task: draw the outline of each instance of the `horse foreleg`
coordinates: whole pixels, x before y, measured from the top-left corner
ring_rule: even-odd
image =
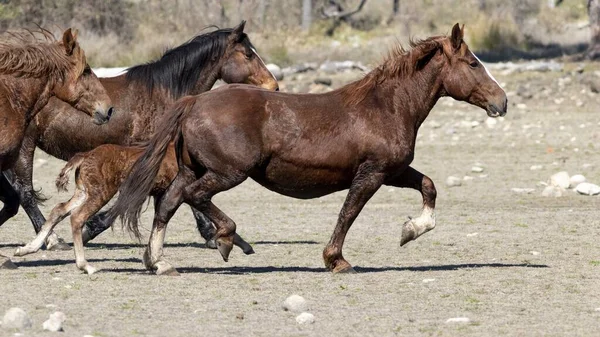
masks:
[[[389,181],[385,181],[386,185],[405,188],[412,188],[421,192],[423,200],[423,206],[421,214],[416,218],[412,218],[405,222],[402,229],[401,246],[417,238],[436,227],[435,218],[435,203],[437,192],[433,182],[430,178],[409,166],[403,173]]]
[[[383,173],[372,172],[367,165],[363,165],[364,168],[359,168],[359,171],[354,178],[342,208],[339,214],[337,224],[328,244],[326,246],[323,252],[323,256],[326,267],[334,273],[345,272],[354,272],[353,268],[344,258],[342,254],[342,249],[346,234],[363,207],[383,183],[384,177]]]
[[[201,212],[197,210],[193,207],[190,207],[196,220],[198,230],[203,238],[206,240],[206,247],[212,249],[217,249],[217,245],[215,239],[216,229],[210,219]],[[234,235],[233,244],[241,249],[246,255],[250,255],[255,253],[252,246],[248,243],[240,236],[236,233]]]
[[[4,174],[6,171],[4,172],[0,172],[0,199],[4,204],[0,212],[0,226],[6,222],[9,219],[13,217],[18,213],[19,205],[19,196],[10,183]]]

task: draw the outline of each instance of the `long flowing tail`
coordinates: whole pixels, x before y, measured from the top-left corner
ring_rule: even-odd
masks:
[[[140,239],[141,235],[139,231],[139,218],[144,202],[149,195],[154,185],[154,181],[167,150],[169,143],[178,135],[183,117],[186,113],[192,109],[196,101],[195,97],[191,96],[180,99],[171,109],[162,123],[162,128],[158,130],[148,144],[143,154],[137,160],[134,164],[128,176],[119,189],[119,196],[116,202],[107,212],[107,220],[110,224],[119,216],[130,232]]]
[[[85,153],[78,153],[71,158],[63,168],[57,178],[55,183],[57,190],[65,192],[67,191],[67,187],[69,183],[69,175],[72,170],[78,168],[85,159]]]

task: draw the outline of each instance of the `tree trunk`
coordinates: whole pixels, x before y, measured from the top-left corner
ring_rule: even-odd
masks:
[[[593,59],[600,59],[600,0],[588,0],[588,9],[590,24],[591,38],[590,43],[587,54],[588,58]]]
[[[393,0],[393,15],[396,16],[399,14],[400,10],[400,0]]]
[[[302,9],[302,30],[307,31],[309,30],[312,23],[312,0],[303,0]]]

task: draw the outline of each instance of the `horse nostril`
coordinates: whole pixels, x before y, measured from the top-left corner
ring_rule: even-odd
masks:
[[[110,107],[107,112],[107,117],[110,118],[111,118],[112,115],[114,110],[113,107]]]
[[[275,89],[275,91],[280,91],[279,87],[278,85]]]

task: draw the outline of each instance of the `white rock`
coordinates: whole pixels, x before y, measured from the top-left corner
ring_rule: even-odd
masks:
[[[474,233],[470,233],[465,236],[469,237],[474,237],[478,235],[480,233],[475,232]]]
[[[315,322],[315,318],[313,314],[306,312],[304,312],[302,313],[296,317],[296,322],[299,324],[311,324]]]
[[[429,283],[435,281],[435,279],[433,278],[427,278],[429,279],[425,279],[421,282],[425,283]]]
[[[471,176],[464,176],[463,179],[465,181],[470,181],[475,179]]]
[[[7,310],[3,318],[2,327],[6,329],[17,329],[19,330],[31,328],[32,324],[31,320],[25,311],[19,308],[11,308]]]
[[[540,170],[544,167],[541,165],[532,165],[530,168],[530,170],[534,171],[535,170]]]
[[[285,311],[302,312],[307,310],[308,309],[308,305],[306,301],[302,296],[296,295],[295,294],[290,296],[283,302],[282,307]]]
[[[58,311],[50,315],[49,319],[44,322],[43,325],[43,329],[46,330],[54,332],[60,331],[64,331],[62,325],[66,318],[65,314],[61,312]]]
[[[472,172],[476,173],[480,173],[484,171],[483,167],[479,166],[473,166],[471,169]]]
[[[575,189],[579,194],[588,195],[596,195],[600,194],[600,186],[590,183],[583,182],[583,183],[578,184]]]
[[[540,254],[540,252],[534,251],[530,251],[531,254],[535,256],[541,255]]]
[[[530,194],[536,190],[533,188],[511,188],[511,192],[512,191],[516,193],[523,194]]]
[[[461,186],[462,183],[460,178],[453,176],[449,176],[446,180],[446,185],[449,187]]]
[[[453,318],[450,318],[446,320],[446,323],[466,323],[470,322],[470,319],[466,317],[457,317]]]
[[[586,179],[584,175],[578,174],[579,175],[574,175],[570,177],[570,187],[573,188],[586,181]]]
[[[570,176],[566,171],[562,171],[555,174],[550,177],[550,185],[554,186],[558,186],[564,189],[568,189],[570,185]]]
[[[547,197],[561,197],[564,193],[565,191],[566,190],[559,186],[546,186],[542,192],[542,196]]]
[[[284,79],[284,75],[281,69],[278,65],[271,63],[270,63],[266,65],[266,68],[272,73],[276,80],[280,81]]]
[[[489,128],[493,128],[498,122],[496,118],[488,117],[485,122],[485,123]]]

